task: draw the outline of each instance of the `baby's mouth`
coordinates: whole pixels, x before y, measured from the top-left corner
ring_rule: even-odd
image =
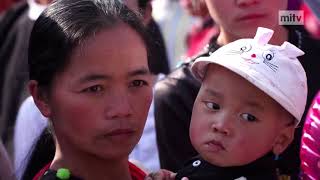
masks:
[[[226,149],[221,142],[213,140],[207,143],[207,144],[210,150],[214,151],[215,152],[219,151],[226,150]]]

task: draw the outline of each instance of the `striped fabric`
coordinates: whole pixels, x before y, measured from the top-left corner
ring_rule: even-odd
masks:
[[[301,179],[304,180],[319,180],[320,178],[320,92],[319,92],[314,101],[310,109],[304,125],[303,133],[301,143],[301,150],[300,154],[301,162]]]

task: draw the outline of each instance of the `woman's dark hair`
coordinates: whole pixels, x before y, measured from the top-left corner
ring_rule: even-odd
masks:
[[[113,27],[118,23],[122,22],[130,26],[141,38],[145,44],[149,58],[149,51],[150,41],[139,16],[132,11],[118,0],[57,0],[46,9],[40,16],[35,23],[31,34],[28,52],[29,74],[30,80],[36,80],[40,86],[49,88],[55,75],[59,72],[63,71],[66,66],[74,48],[80,45],[88,38],[98,32],[104,29]]]
[[[55,144],[53,136],[51,131],[48,127],[43,130],[41,134],[37,140],[35,145],[32,147],[28,153],[27,157],[25,159],[26,166],[22,175],[21,179],[24,180],[30,180],[45,166],[53,160],[55,153]]]

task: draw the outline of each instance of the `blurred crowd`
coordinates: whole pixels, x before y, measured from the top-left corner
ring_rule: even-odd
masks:
[[[231,37],[252,38],[257,25],[253,25],[245,22],[242,26],[231,21],[234,12],[228,12],[232,8],[224,7],[222,2],[220,7],[209,8],[215,0],[121,0],[141,16],[142,21],[154,43],[150,47],[150,70],[154,77],[154,97],[149,110],[145,127],[140,140],[129,156],[129,160],[148,172],[166,169],[175,172],[182,168],[187,160],[197,155],[189,139],[189,126],[193,104],[201,84],[190,74],[190,67],[196,58],[202,56],[208,56],[219,47],[237,39],[221,39],[221,34],[227,34]],[[27,86],[29,80],[28,59],[28,50],[29,40],[34,23],[52,0],[0,0],[0,136],[0,180],[21,179],[32,179],[39,170],[53,159],[55,150],[54,141],[50,134],[50,123],[37,108]],[[262,25],[275,29],[275,37],[292,43],[305,52],[301,62],[307,73],[309,91],[306,109],[300,124],[297,128],[293,142],[289,147],[276,161],[281,179],[320,179],[320,103],[319,99],[320,73],[320,0],[288,0],[286,10],[302,10],[304,14],[304,26],[285,26],[285,30],[277,29],[279,25],[273,24],[269,20],[261,21]],[[254,9],[262,0],[239,0],[239,9]],[[261,4],[273,3],[266,1]],[[283,2],[286,0],[274,0]],[[40,140],[50,137],[44,141]]]

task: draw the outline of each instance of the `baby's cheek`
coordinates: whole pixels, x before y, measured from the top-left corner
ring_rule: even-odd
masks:
[[[249,139],[244,137],[240,137],[236,139],[234,139],[234,140],[232,144],[233,144],[233,148],[240,153],[248,151],[246,150],[248,147],[248,145],[249,147],[251,143],[249,141],[251,140],[247,140]]]
[[[198,129],[198,127],[195,127],[195,126],[191,124],[191,125],[189,133],[190,139],[193,145],[197,145],[198,144],[200,139],[201,139],[201,134]]]

